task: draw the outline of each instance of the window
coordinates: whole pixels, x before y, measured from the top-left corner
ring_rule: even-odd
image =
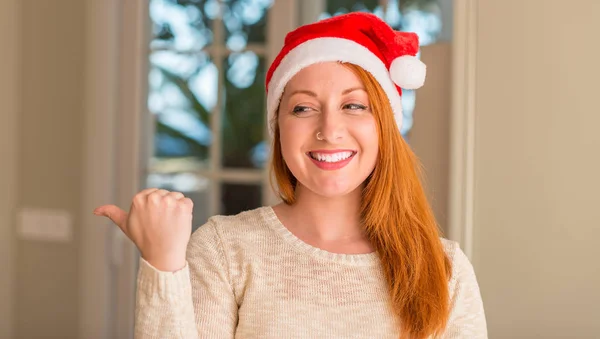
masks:
[[[217,214],[233,214],[263,205],[263,187],[267,184],[264,173],[267,161],[268,151],[265,141],[265,106],[264,81],[266,73],[266,30],[267,13],[272,5],[272,0],[235,1],[152,0],[149,7],[153,28],[153,37],[150,44],[150,57],[148,107],[154,118],[154,149],[147,181],[148,185],[184,192],[195,201],[194,225],[202,224],[209,216]]]
[[[194,225],[199,226],[214,214],[235,214],[267,203],[270,188],[266,172],[269,151],[266,138],[264,81],[269,61],[275,56],[266,54],[276,49],[270,47],[268,39],[272,32],[283,28],[269,26],[269,11],[291,11],[301,24],[351,11],[369,11],[383,18],[396,29],[416,31],[420,36],[422,44],[434,43],[441,29],[439,5],[435,0],[387,0],[314,0],[310,1],[288,0],[150,0],[149,8],[152,30],[149,52],[150,67],[148,77],[148,108],[153,118],[153,149],[146,185],[182,192],[195,201]],[[404,115],[403,134],[407,134],[412,124],[412,111],[415,104],[415,97],[413,91],[403,91]],[[286,14],[277,12],[274,17]]]

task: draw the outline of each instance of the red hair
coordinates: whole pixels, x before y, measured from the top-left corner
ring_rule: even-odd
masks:
[[[362,194],[361,211],[362,223],[371,244],[375,249],[380,259],[390,295],[390,301],[396,316],[400,319],[402,338],[419,339],[441,335],[447,324],[450,308],[448,283],[451,273],[451,265],[442,246],[439,229],[432,211],[429,205],[420,180],[421,172],[420,163],[399,132],[388,98],[375,78],[359,66],[345,63],[361,80],[369,96],[371,108],[377,125],[379,141],[379,154],[377,164],[367,180]],[[280,196],[285,203],[292,205],[295,201],[295,189],[297,181],[282,158],[279,128],[274,120],[273,152],[271,166],[271,173],[277,184]]]

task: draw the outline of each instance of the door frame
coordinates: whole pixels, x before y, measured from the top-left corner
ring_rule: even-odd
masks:
[[[133,337],[135,302],[135,290],[138,254],[131,242],[108,220],[95,217],[90,213],[96,206],[112,202],[123,208],[128,207],[134,194],[145,186],[149,155],[152,147],[152,121],[146,105],[150,22],[148,16],[148,3],[144,0],[122,2],[117,0],[88,0],[86,14],[87,18],[86,75],[84,171],[82,186],[83,205],[82,216],[81,251],[80,337],[96,339],[129,339]],[[274,3],[281,15],[270,15],[269,19],[281,25],[289,25],[296,20],[296,0]],[[274,42],[269,48],[280,48],[285,35],[281,30],[271,30],[269,38]]]
[[[114,226],[106,219],[91,215],[94,208],[103,204],[116,203],[116,169],[118,89],[119,71],[118,56],[120,25],[120,0],[86,0],[86,38],[85,59],[84,138],[83,172],[81,186],[82,205],[80,239],[80,263],[79,328],[79,338],[102,339],[114,338],[115,330],[115,316],[112,311],[115,298],[114,277],[114,263],[118,253],[115,239],[119,239]]]
[[[95,207],[104,204],[114,204],[128,210],[134,195],[144,186],[149,146],[149,127],[151,123],[145,107],[147,70],[146,51],[149,32],[148,5],[146,0],[123,1],[115,0],[88,0],[86,11],[87,34],[86,59],[85,123],[84,172],[82,184],[82,215],[80,275],[80,316],[79,337],[97,339],[133,339],[137,264],[139,256],[135,247],[118,228],[107,219],[93,216],[91,212]]]
[[[450,138],[450,167],[448,221],[448,237],[452,240],[458,241],[466,255],[471,259],[473,255],[474,209],[474,172],[476,101],[475,103],[476,83],[477,0],[454,0],[454,14],[452,66],[452,103],[450,119],[451,123]]]
[[[116,173],[116,203],[124,209],[128,209],[135,194],[146,187],[145,183],[149,156],[152,149],[153,123],[147,107],[148,49],[150,38],[149,4],[147,0],[123,1],[120,16],[121,33],[118,52],[119,74],[117,133],[118,146],[115,155],[117,160]],[[116,299],[112,311],[116,316],[114,324],[115,330],[114,339],[129,339],[134,337],[134,323],[136,282],[139,254],[133,243],[117,228],[113,227],[114,237],[113,245],[115,249],[113,264],[115,268],[114,286]]]
[[[0,100],[2,104],[0,111],[0,153],[3,162],[0,168],[0,273],[0,301],[0,338],[14,338],[15,295],[16,259],[16,234],[15,230],[16,222],[15,214],[18,196],[18,174],[19,126],[20,88],[20,56],[21,52],[20,33],[20,21],[21,13],[18,0],[0,1],[0,33],[3,43],[3,51],[0,55]]]
[[[131,199],[131,195],[141,187],[146,170],[145,160],[148,153],[149,135],[142,133],[150,122],[144,120],[146,110],[144,98],[146,87],[144,75],[147,65],[139,61],[145,59],[146,51],[142,43],[147,42],[147,4],[142,0],[123,3],[117,0],[88,0],[86,14],[87,19],[85,129],[86,140],[84,162],[80,271],[80,338],[132,338],[135,290],[136,252],[130,244],[110,222],[94,217],[90,211],[100,204],[115,202],[123,207]],[[467,256],[472,257],[473,236],[475,103],[476,39],[476,0],[454,0],[453,64],[450,162],[449,213],[448,238],[459,241]],[[17,172],[13,171],[12,177],[0,179],[14,183]],[[115,268],[123,273],[120,278],[114,276]],[[11,69],[10,63],[0,63],[0,67]],[[18,0],[12,0],[9,10],[13,10]],[[291,10],[294,20],[298,20],[296,10]],[[15,123],[16,113],[14,108],[13,119],[4,120]],[[2,77],[0,81],[10,81],[8,77]],[[0,241],[6,242],[6,238],[1,236]],[[283,40],[278,35],[274,41]],[[19,59],[14,55],[14,63]],[[6,114],[11,110],[1,110]],[[270,49],[277,50],[273,44]]]

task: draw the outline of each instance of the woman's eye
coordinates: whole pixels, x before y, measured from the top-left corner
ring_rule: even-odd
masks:
[[[355,110],[363,110],[367,109],[367,107],[363,105],[359,104],[348,104],[344,106],[344,109]]]
[[[311,110],[309,109],[311,108],[304,106],[297,106],[292,109],[293,114],[300,114],[305,113]]]

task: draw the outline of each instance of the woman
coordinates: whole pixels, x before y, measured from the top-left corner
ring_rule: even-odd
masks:
[[[137,338],[426,338],[487,338],[483,306],[472,267],[456,243],[440,238],[437,226],[419,181],[417,160],[399,133],[401,119],[400,88],[417,88],[423,84],[425,67],[415,56],[419,47],[415,34],[395,32],[375,16],[362,13],[352,13],[301,27],[288,35],[282,50],[271,66],[267,78],[267,107],[273,142],[272,172],[283,202],[273,207],[264,207],[234,216],[214,216],[191,236],[192,202],[180,193],[150,188],[135,196],[129,214],[112,205],[99,207],[94,213],[111,218],[139,248],[142,256],[139,270],[135,333]]]

